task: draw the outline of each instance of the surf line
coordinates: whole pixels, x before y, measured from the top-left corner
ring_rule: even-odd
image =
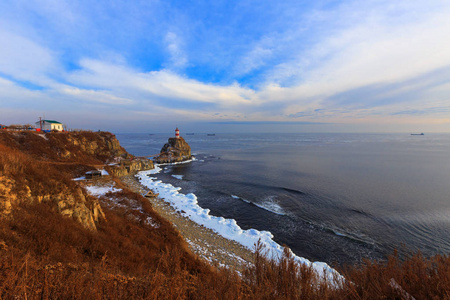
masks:
[[[152,176],[159,173],[162,169],[157,163],[154,169],[145,171],[138,172],[136,176],[139,180],[141,184],[159,194],[159,197],[169,204],[177,211],[181,211],[183,216],[187,217],[198,224],[208,228],[214,231],[225,238],[235,241],[253,251],[258,240],[268,252],[269,257],[280,259],[283,253],[283,247],[273,240],[273,234],[268,231],[261,231],[254,229],[243,230],[234,219],[227,219],[215,216],[209,214],[210,210],[202,208],[198,205],[197,196],[192,193],[184,194],[179,192],[182,187],[176,187],[171,184],[163,182]],[[329,282],[337,284],[345,280],[339,273],[324,262],[312,262],[305,258],[297,256],[290,250],[294,258],[298,263],[307,265],[312,267],[320,277],[326,276]]]

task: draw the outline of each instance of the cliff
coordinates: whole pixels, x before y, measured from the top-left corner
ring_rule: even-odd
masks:
[[[98,222],[106,219],[97,199],[86,192],[83,187],[76,183],[73,178],[82,176],[86,171],[106,167],[112,175],[122,176],[138,170],[153,168],[153,163],[146,159],[136,160],[122,148],[114,135],[107,132],[40,133],[32,132],[13,132],[1,131],[0,136],[0,217],[10,217],[12,209],[31,203],[46,203],[62,215],[74,219],[88,229],[95,230]],[[110,163],[122,161],[114,166]]]
[[[152,160],[140,158],[133,158],[131,159],[121,159],[119,163],[116,165],[109,166],[107,169],[113,175],[119,177],[124,176],[135,173],[135,172],[145,170],[149,170],[154,168],[154,165]]]
[[[186,141],[181,137],[177,138],[169,138],[167,143],[162,147],[160,155],[153,160],[158,163],[170,163],[179,162],[187,160],[191,158],[191,151],[190,147]]]
[[[39,160],[43,160],[63,162],[103,163],[108,161],[112,161],[115,157],[131,157],[121,145],[114,135],[108,132],[86,132],[45,133],[27,132],[14,132],[2,131],[0,135],[0,143],[11,148],[24,152]]]

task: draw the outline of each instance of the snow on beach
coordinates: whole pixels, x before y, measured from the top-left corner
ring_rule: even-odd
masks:
[[[159,193],[159,197],[163,199],[171,205],[177,210],[181,211],[184,216],[188,217],[193,221],[207,228],[211,229],[220,235],[226,238],[237,242],[253,251],[256,243],[260,241],[267,251],[269,256],[281,258],[283,251],[283,247],[274,241],[272,233],[268,231],[259,231],[255,229],[244,230],[238,225],[234,219],[227,219],[210,215],[210,210],[201,208],[198,204],[196,195],[191,193],[187,194],[180,193],[180,188],[167,183],[164,183],[151,175],[161,172],[160,165],[155,165],[154,169],[140,172],[136,175],[142,184],[157,193]],[[305,258],[299,257],[292,253],[296,261],[303,264],[311,265],[317,272],[321,276],[326,276],[330,282],[334,282],[334,274],[341,280],[344,280],[336,271],[325,263],[321,262],[311,262]]]
[[[122,190],[120,189],[115,188],[112,186],[86,186],[86,188],[89,193],[90,194],[94,196],[102,196],[108,193],[109,192],[118,192]]]

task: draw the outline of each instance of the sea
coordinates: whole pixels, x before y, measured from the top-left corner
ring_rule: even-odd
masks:
[[[195,158],[192,162],[164,167],[162,171],[152,176],[179,189],[179,193],[195,195],[199,206],[209,210],[211,215],[235,220],[242,229],[252,229],[271,232],[275,241],[279,244],[287,246],[298,256],[336,266],[359,263],[365,259],[385,259],[396,250],[401,258],[419,252],[426,256],[450,253],[450,134],[436,134],[415,135],[394,133],[386,134],[300,133],[296,134],[250,133],[206,135],[199,132],[186,135],[181,134],[188,143]],[[147,156],[159,153],[171,134],[117,134],[120,143],[129,152],[137,156]]]

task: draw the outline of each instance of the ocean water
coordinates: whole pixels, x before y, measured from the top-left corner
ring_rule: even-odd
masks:
[[[360,262],[363,258],[382,259],[397,249],[402,256],[420,250],[426,257],[439,253],[450,253],[450,134],[427,134],[423,136],[412,136],[408,134],[217,134],[211,137],[204,134],[184,135],[197,160],[187,164],[164,167],[163,171],[155,175],[161,181],[181,188],[180,192],[196,194],[200,207],[209,209],[211,215],[234,219],[242,229],[254,229],[271,232],[278,243],[289,246],[295,254],[313,261],[322,261],[332,265]],[[130,153],[140,156],[157,154],[170,136],[166,134],[116,134],[119,141]]]

